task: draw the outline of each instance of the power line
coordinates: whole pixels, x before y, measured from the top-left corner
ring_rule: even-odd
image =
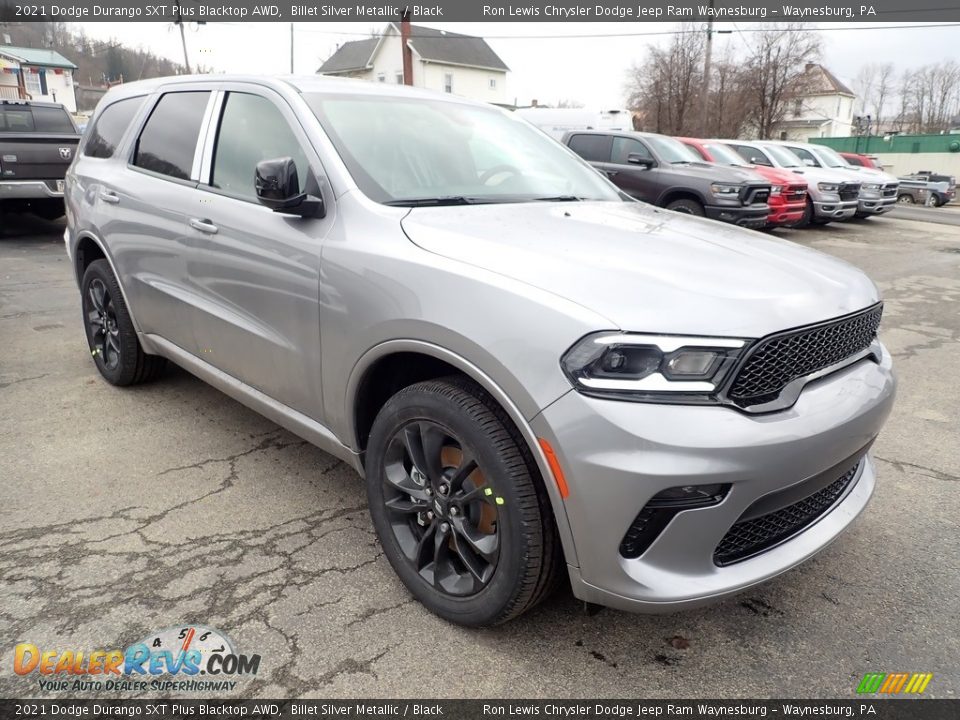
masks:
[[[677,29],[677,30],[642,32],[569,34],[525,35],[483,35],[483,39],[511,40],[570,39],[617,38],[667,36],[701,33],[703,29]],[[830,32],[869,30],[925,29],[948,27],[960,27],[960,23],[947,23],[871,26],[799,28],[773,28],[777,32]],[[297,27],[294,31],[303,33],[346,36],[371,37],[369,32],[341,32]],[[475,36],[451,35],[439,37],[435,35],[419,35],[413,32],[410,39],[427,38],[434,40],[475,40]],[[737,28],[739,33],[768,32],[771,28]],[[246,23],[216,23],[220,25],[242,26]]]

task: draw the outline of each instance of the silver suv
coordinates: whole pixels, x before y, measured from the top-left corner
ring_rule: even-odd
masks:
[[[538,603],[564,574],[583,601],[642,611],[670,611],[712,601],[780,574],[825,548],[864,509],[875,487],[875,468],[867,453],[891,409],[895,385],[890,356],[876,338],[882,308],[877,289],[858,269],[824,254],[729,225],[661,210],[626,197],[584,161],[521,119],[484,104],[407,88],[315,77],[283,80],[211,76],[144,81],[113,88],[102,101],[67,180],[67,248],[81,293],[83,323],[96,368],[114,386],[152,379],[168,359],[348,463],[365,478],[372,521],[389,561],[411,593],[435,613],[466,626],[502,623]]]

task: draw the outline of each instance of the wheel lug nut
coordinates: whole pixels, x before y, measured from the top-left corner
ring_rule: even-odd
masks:
[[[449,487],[447,484],[443,484],[439,486],[439,491],[441,495],[447,495],[449,491]]]
[[[425,490],[426,495],[431,496],[433,495],[433,491],[430,487],[426,487]]]
[[[449,514],[453,517],[455,517],[460,514],[458,508],[454,506],[455,507],[450,507],[449,512]]]
[[[434,518],[434,514],[432,511],[428,511],[426,514],[427,519],[429,520],[433,520]]]
[[[440,528],[441,532],[445,532],[449,531],[450,527],[449,523],[444,522],[440,524]]]

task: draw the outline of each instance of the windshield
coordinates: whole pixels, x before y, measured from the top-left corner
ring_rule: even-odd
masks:
[[[404,205],[433,200],[438,204],[460,204],[579,199],[621,201],[623,196],[600,174],[546,135],[519,118],[493,108],[429,99],[372,95],[304,93],[304,97],[322,125],[361,191],[376,202]]]
[[[818,146],[814,152],[818,155],[821,160],[826,166],[834,168],[846,168],[850,164],[831,148],[823,146]]]
[[[748,163],[741,155],[731,148],[718,143],[706,143],[704,146],[712,157],[714,162],[725,165],[738,166],[746,166]]]
[[[775,145],[765,145],[764,150],[770,156],[782,167],[788,168],[797,167],[806,167],[801,159],[791,151],[784,147]]]
[[[652,146],[659,160],[666,163],[677,163],[702,162],[702,159],[692,150],[681,142],[671,137],[655,135],[644,136],[644,140]]]

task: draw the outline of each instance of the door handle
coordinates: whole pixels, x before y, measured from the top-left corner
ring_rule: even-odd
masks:
[[[617,175],[619,171],[615,170],[604,170],[603,172],[605,173],[607,177],[613,177]]]
[[[115,193],[111,191],[107,190],[99,190],[99,198],[105,202],[113,204],[117,204],[120,200],[119,196]]]
[[[195,218],[192,218],[188,221],[190,226],[195,229],[208,234],[216,234],[218,231],[218,227],[208,220],[203,220]]]

